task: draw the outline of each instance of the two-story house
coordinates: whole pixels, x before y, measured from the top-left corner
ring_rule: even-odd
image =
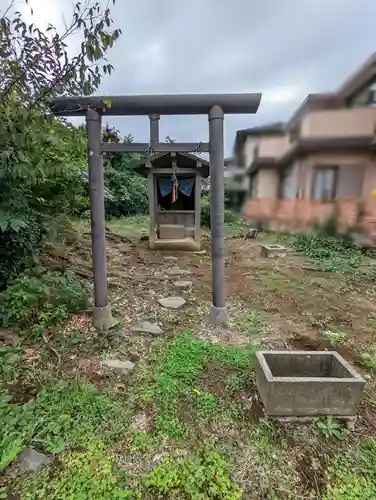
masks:
[[[344,227],[353,225],[355,220],[359,222],[359,200],[363,201],[362,225],[369,232],[375,233],[373,223],[376,219],[376,169],[375,130],[376,120],[376,52],[334,92],[327,93],[309,94],[290,119],[285,123],[274,124],[237,131],[234,149],[234,157],[246,170],[250,178],[249,196],[243,208],[244,215],[251,220],[268,222],[271,226],[292,229],[308,226],[329,216],[336,205],[340,224]]]

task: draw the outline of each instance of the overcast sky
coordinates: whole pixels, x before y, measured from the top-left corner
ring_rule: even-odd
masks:
[[[287,119],[308,93],[335,90],[346,76],[376,49],[376,0],[217,0],[117,0],[114,10],[115,25],[123,30],[123,35],[108,55],[116,71],[104,80],[99,93],[110,95],[115,94],[215,92],[263,92],[263,97],[257,115],[234,115],[225,117],[225,155],[231,154],[236,130],[267,122]],[[161,121],[161,138],[168,135],[180,141],[208,140],[207,117],[163,117]],[[58,26],[63,12],[68,17],[68,7],[72,0],[28,0],[34,9],[35,20],[41,27],[49,20]],[[148,142],[148,118],[115,118],[110,122],[125,134],[132,133],[138,141]],[[0,8],[8,2],[0,0]],[[23,0],[16,0],[21,7]]]

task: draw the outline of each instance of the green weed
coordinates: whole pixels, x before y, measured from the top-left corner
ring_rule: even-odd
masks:
[[[90,442],[85,450],[60,455],[57,466],[40,472],[35,476],[26,480],[22,488],[22,499],[27,500],[51,500],[55,499],[64,500],[79,499],[106,500],[135,500],[140,497],[126,487],[126,477],[116,467],[115,457],[108,453],[102,442]]]
[[[156,444],[157,438],[143,430],[133,432],[131,441],[130,450],[131,452],[144,454]]]
[[[325,237],[315,234],[299,234],[294,237],[294,245],[297,251],[303,253],[318,266],[318,268],[325,271],[347,273],[352,272],[361,265],[362,258],[362,254],[361,250],[351,245],[347,240],[331,237]]]
[[[342,425],[338,421],[334,420],[331,416],[320,417],[316,422],[316,427],[319,432],[324,436],[329,439],[343,439],[346,435],[346,431]]]
[[[376,371],[376,344],[374,344],[367,347],[361,352],[358,353],[358,355],[357,359],[360,364],[366,368],[372,371]]]
[[[11,281],[5,291],[0,293],[0,326],[7,327],[13,325],[17,325],[28,330],[33,337],[41,337],[47,327],[58,323],[67,317],[69,313],[84,309],[87,305],[88,292],[78,280],[70,273],[62,275],[54,272],[46,272],[38,275],[29,274],[21,275]]]
[[[258,311],[250,309],[244,315],[244,316],[237,321],[237,327],[243,332],[249,335],[254,335],[259,334],[263,326],[263,323],[261,315]]]
[[[22,358],[21,353],[21,348],[17,346],[5,346],[0,348],[0,380],[4,383],[9,383],[14,380],[17,376],[19,372],[21,365]]]
[[[110,220],[107,224],[109,228],[113,233],[118,234],[122,236],[131,237],[141,233],[143,231],[147,231],[149,226],[148,225],[148,216],[137,215],[135,216],[131,216]]]
[[[205,391],[200,391],[197,387],[194,391],[196,398],[196,406],[198,415],[206,417],[213,416],[218,409],[218,398],[209,392]]]
[[[238,375],[236,374],[230,374],[225,380],[225,384],[226,390],[230,393],[234,393],[242,390],[244,386],[244,379]]]
[[[196,339],[189,334],[184,334],[168,344],[158,354],[155,361],[156,380],[153,387],[149,388],[146,394],[149,401],[154,401],[157,411],[157,427],[171,437],[181,436],[186,432],[181,417],[181,406],[184,401],[186,407],[195,407],[200,414],[207,416],[213,414],[217,405],[216,397],[206,391],[193,390],[200,376],[209,363],[216,363],[231,368],[248,371],[253,367],[254,353],[250,347],[246,348],[224,346]]]
[[[321,337],[325,340],[329,342],[332,346],[342,345],[346,342],[347,338],[347,334],[343,332],[336,329],[324,329],[320,334]]]
[[[272,453],[272,441],[275,434],[275,430],[272,424],[269,420],[265,419],[260,422],[259,425],[253,427],[250,432],[250,437],[254,444],[260,456],[266,458]]]
[[[375,473],[376,467],[376,440],[374,439],[365,440],[357,450],[353,450],[331,460],[328,472],[328,485],[322,500],[374,500],[376,497],[376,477]]]
[[[214,447],[207,445],[199,455],[195,457],[186,459],[178,458],[174,459],[166,458],[151,471],[143,480],[143,488],[155,495],[160,495],[164,498],[178,498],[182,500],[200,499],[205,500],[240,500],[243,496],[242,489],[232,480],[231,475],[232,471],[229,462]]]
[[[300,497],[301,493],[301,489],[296,472],[291,465],[291,451],[288,446],[286,441],[271,421],[266,419],[260,421],[249,430],[242,440],[242,447],[238,451],[237,460],[243,470],[248,469],[246,477],[247,482],[253,486],[250,490],[255,498],[263,498],[273,500],[285,499],[288,500],[294,500]],[[248,464],[253,464],[250,468]]]
[[[40,392],[35,400],[31,400],[24,404],[20,405],[10,403],[10,396],[2,395],[0,399],[0,420],[2,424],[0,436],[0,470],[9,465],[18,455],[26,444],[32,444],[46,452],[59,452],[69,447],[83,445],[95,435],[100,434],[103,440],[110,442],[117,438],[126,424],[124,409],[119,403],[88,385],[75,383],[51,388]]]

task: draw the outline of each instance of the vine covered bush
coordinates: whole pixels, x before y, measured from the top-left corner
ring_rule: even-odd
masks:
[[[59,223],[67,216],[78,214],[88,208],[87,193],[87,179],[84,174],[87,168],[87,145],[84,127],[74,127],[63,119],[51,116],[48,105],[50,99],[60,95],[89,95],[99,87],[103,73],[111,73],[113,67],[107,63],[99,65],[108,50],[121,34],[120,30],[111,30],[112,21],[110,8],[103,9],[98,1],[88,0],[84,3],[79,2],[74,6],[71,22],[66,22],[64,31],[60,32],[50,24],[46,31],[40,31],[34,22],[28,25],[20,12],[14,10],[14,3],[10,2],[9,7],[0,14],[0,67],[2,76],[0,86],[0,289],[5,288],[9,280],[23,270],[31,259],[35,260],[44,241],[58,232]],[[67,38],[78,34],[82,39],[80,51],[72,57],[67,52]]]

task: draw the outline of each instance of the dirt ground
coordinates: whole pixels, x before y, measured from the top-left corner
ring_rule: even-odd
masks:
[[[191,253],[183,252],[149,251],[148,242],[140,240],[140,233],[145,232],[145,222],[136,221],[135,226],[116,221],[108,226],[110,230],[129,241],[108,239],[108,268],[110,299],[113,312],[124,325],[124,335],[131,325],[146,320],[160,324],[166,337],[173,338],[182,331],[192,332],[199,338],[228,345],[243,345],[249,342],[249,327],[247,317],[250,310],[260,316],[256,330],[252,332],[251,342],[259,348],[274,348],[314,350],[335,349],[346,359],[356,365],[358,370],[368,379],[372,376],[365,370],[362,355],[373,355],[376,344],[376,288],[370,283],[356,282],[353,286],[339,273],[320,271],[307,259],[296,253],[287,240],[282,242],[288,249],[287,256],[280,258],[263,258],[260,254],[261,244],[280,243],[276,234],[260,233],[257,239],[245,239],[238,227],[226,229],[226,284],[227,302],[230,313],[230,327],[211,326],[207,321],[211,302],[211,269],[210,232],[203,231],[201,252]],[[162,308],[157,299],[179,295],[187,301],[182,309],[173,311]],[[85,239],[72,249],[73,254],[81,253],[81,265],[90,266],[89,253],[89,241]],[[327,331],[340,331],[345,339],[336,343],[322,333]],[[373,382],[368,382],[369,402],[376,409],[376,395]],[[173,283],[179,280],[189,280],[193,285],[185,290],[177,290]],[[89,329],[90,319],[81,317],[72,319],[74,323],[81,322]],[[181,269],[183,273],[171,276],[167,273],[171,267]],[[376,415],[364,424],[376,430]],[[173,263],[167,259],[172,256],[177,258]]]
[[[162,322],[166,328],[187,329],[193,328],[199,335],[216,336],[226,342],[241,342],[243,333],[238,327],[243,314],[250,309],[259,312],[263,319],[263,327],[253,339],[269,347],[314,348],[327,348],[329,343],[320,337],[320,332],[326,329],[338,329],[346,334],[346,342],[339,348],[346,357],[356,361],[356,353],[375,343],[376,329],[375,289],[372,284],[360,283],[350,287],[340,274],[320,271],[311,263],[299,255],[290,247],[285,258],[261,258],[260,253],[260,244],[275,242],[276,236],[263,234],[256,240],[229,236],[227,240],[226,271],[226,290],[231,319],[230,328],[214,328],[207,325],[206,315],[211,303],[211,266],[210,239],[207,233],[203,235],[202,253],[195,254],[176,252],[177,261],[173,264],[163,260],[172,253],[149,251],[147,241],[143,242],[111,244],[109,248],[109,278],[112,306],[127,324],[139,318],[152,318]],[[157,299],[171,295],[179,295],[173,284],[178,280],[192,280],[192,288],[180,294],[187,299],[187,305],[176,314],[166,314],[159,305]],[[166,272],[172,264],[189,273],[170,277]],[[131,290],[126,295],[120,290]]]
[[[207,321],[211,300],[211,270],[210,237],[204,233],[201,253],[191,253],[149,251],[147,242],[140,239],[140,223],[131,228],[117,222],[109,226],[112,232],[108,239],[108,268],[110,299],[113,312],[121,326],[99,340],[91,326],[90,311],[73,316],[51,341],[48,350],[38,344],[30,345],[23,355],[33,374],[12,388],[14,402],[25,402],[38,391],[35,380],[43,378],[45,368],[39,368],[40,363],[47,363],[49,371],[54,366],[55,376],[66,379],[81,377],[99,387],[108,387],[108,380],[100,363],[104,353],[110,352],[115,344],[117,353],[137,363],[148,362],[157,340],[147,335],[134,335],[129,328],[142,320],[159,324],[166,339],[173,341],[183,332],[191,332],[195,337],[218,345],[245,346],[251,344],[257,348],[276,348],[312,350],[335,349],[348,360],[356,364],[357,370],[367,378],[367,384],[356,427],[346,442],[332,442],[317,436],[310,426],[291,424],[277,424],[270,430],[264,422],[264,414],[252,376],[237,395],[237,401],[244,401],[244,413],[235,428],[230,418],[228,426],[221,420],[222,428],[206,427],[202,436],[211,436],[238,433],[236,439],[241,441],[245,429],[256,443],[263,442],[259,434],[261,427],[278,449],[272,457],[261,459],[266,452],[252,446],[240,446],[234,456],[236,480],[244,486],[245,498],[319,499],[326,480],[325,458],[366,437],[376,437],[376,386],[373,371],[365,368],[362,359],[376,346],[376,330],[375,289],[368,283],[357,282],[353,286],[339,274],[320,271],[309,261],[296,253],[287,241],[287,256],[279,258],[261,258],[259,245],[278,241],[278,236],[262,234],[256,239],[244,239],[237,230],[228,232],[226,262],[227,298],[231,321],[229,327],[211,326]],[[90,241],[85,236],[72,244],[61,260],[73,265],[90,284]],[[224,366],[214,363],[207,367],[198,382],[198,390],[218,396],[223,395]],[[141,457],[119,454],[118,462],[139,474],[155,461],[155,449]],[[146,405],[138,409],[132,417],[132,427],[143,431],[152,427],[155,416]],[[182,296],[187,302],[181,309],[174,311],[162,307],[157,300],[171,296]],[[129,395],[128,385],[118,381],[111,385],[111,392]],[[274,484],[279,496],[263,496],[263,483]],[[175,282],[188,279],[193,284],[184,290],[176,289]],[[169,441],[158,449],[158,455],[176,446]],[[331,332],[341,332],[341,342],[334,341]],[[226,367],[226,379],[237,374]],[[73,338],[76,334],[84,337],[85,343]],[[258,486],[252,496],[251,492],[257,482]],[[74,343],[68,347],[67,338]],[[171,275],[171,268],[178,274]]]
[[[352,284],[339,273],[320,271],[307,259],[296,253],[287,240],[282,242],[288,249],[287,256],[280,258],[263,258],[260,254],[261,244],[280,243],[276,234],[260,233],[257,239],[245,239],[238,227],[226,229],[226,285],[227,301],[231,318],[229,327],[216,327],[209,324],[207,320],[211,302],[211,269],[210,232],[203,231],[202,251],[196,253],[157,251],[149,251],[147,241],[140,240],[140,233],[145,232],[145,221],[137,221],[133,226],[116,221],[108,226],[110,230],[130,241],[118,241],[114,238],[108,240],[108,270],[111,306],[115,315],[123,322],[125,335],[128,327],[137,322],[146,320],[160,324],[166,337],[172,338],[182,331],[192,332],[201,339],[233,345],[243,345],[249,342],[247,319],[250,311],[260,315],[257,331],[252,333],[252,343],[261,348],[279,348],[313,350],[334,349],[357,366],[358,370],[368,378],[372,377],[365,369],[361,358],[372,353],[376,345],[376,288],[369,282],[358,282]],[[179,295],[187,301],[184,307],[177,311],[166,310],[159,305],[158,299]],[[88,239],[78,244],[78,252],[90,267]],[[339,331],[345,338],[340,342],[335,342],[329,337],[322,334],[327,331]],[[189,280],[193,285],[185,290],[177,290],[173,283],[179,280]],[[376,406],[373,384],[369,383],[370,401]],[[184,272],[172,276],[167,273],[171,267],[179,268]],[[85,323],[87,328],[91,321],[87,317],[74,319]],[[175,263],[168,260],[169,256],[177,257]],[[372,417],[371,427],[376,425],[376,417]],[[77,246],[71,250],[77,255]]]

